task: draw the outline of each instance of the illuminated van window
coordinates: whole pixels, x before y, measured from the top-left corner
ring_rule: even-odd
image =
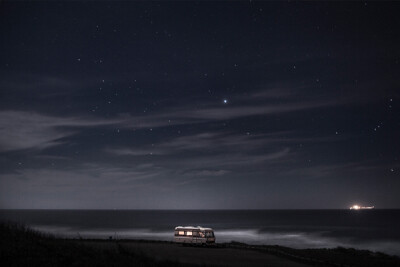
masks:
[[[179,243],[189,243],[206,245],[210,245],[211,243],[215,243],[215,236],[212,228],[206,228],[198,226],[198,227],[189,226],[183,227],[180,226],[175,228],[175,233],[174,242]]]

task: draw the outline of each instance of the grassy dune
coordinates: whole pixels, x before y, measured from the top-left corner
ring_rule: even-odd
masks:
[[[84,240],[72,240],[56,238],[53,236],[39,232],[18,224],[2,223],[0,226],[0,265],[3,266],[189,266],[170,261],[156,261],[145,255],[124,250],[122,246],[117,245],[115,249],[100,249],[85,245]]]
[[[279,246],[269,246],[265,245],[255,246],[250,246],[246,244],[234,242],[229,245],[239,248],[256,250],[291,259],[295,261],[306,263],[315,266],[346,266],[363,267],[398,266],[400,267],[400,257],[388,255],[380,252],[372,252],[368,250],[359,250],[352,248],[346,248],[340,247],[329,249],[319,248],[321,249],[296,249]]]
[[[362,250],[341,248],[329,249],[294,249],[278,246],[254,246],[236,242],[220,244],[213,248],[183,247],[171,242],[135,240],[99,240],[77,239],[65,239],[59,238],[33,230],[22,225],[9,223],[0,223],[0,266],[7,266],[196,266],[200,265],[207,266],[219,265],[234,266],[241,266],[245,265],[254,266],[355,266],[359,267],[386,266],[400,266],[400,257]]]

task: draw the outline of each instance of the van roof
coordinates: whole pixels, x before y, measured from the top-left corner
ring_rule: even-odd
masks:
[[[204,231],[208,230],[209,231],[213,231],[213,229],[211,228],[206,228],[199,226],[179,226],[175,227],[175,230],[197,230]]]

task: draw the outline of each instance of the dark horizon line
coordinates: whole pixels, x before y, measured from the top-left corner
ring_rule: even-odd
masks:
[[[268,211],[295,210],[350,210],[350,208],[283,208],[277,209],[279,208],[261,209],[123,209],[125,208],[117,209],[76,209],[64,208],[60,209],[50,208],[37,208],[33,209],[25,208],[0,208],[0,211],[20,210],[21,211],[25,210],[34,211]],[[351,210],[355,212],[366,210],[400,210],[400,208],[375,208],[369,209]]]

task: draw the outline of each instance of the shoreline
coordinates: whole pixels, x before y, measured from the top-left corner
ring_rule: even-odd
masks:
[[[0,227],[1,241],[1,262],[3,266],[67,266],[74,265],[105,266],[109,265],[118,266],[130,266],[133,262],[141,266],[242,266],[248,264],[252,266],[291,266],[295,267],[310,266],[400,266],[400,257],[392,256],[379,252],[338,247],[331,249],[296,249],[282,246],[264,245],[251,245],[239,242],[217,243],[212,247],[185,246],[170,241],[139,239],[97,239],[75,238],[61,238],[20,225],[2,223]]]

